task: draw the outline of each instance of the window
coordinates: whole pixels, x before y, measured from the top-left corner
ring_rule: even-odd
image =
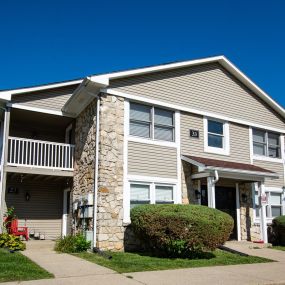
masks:
[[[130,208],[132,208],[138,205],[145,204],[170,204],[174,203],[174,186],[172,185],[159,184],[155,183],[151,183],[147,184],[148,183],[131,182],[130,185]]]
[[[220,154],[228,155],[229,153],[229,126],[227,122],[223,122],[218,120],[204,118],[204,122],[205,144],[205,151]]]
[[[174,112],[172,111],[140,104],[134,103],[130,103],[130,135],[157,140],[170,141],[174,141]]]
[[[253,141],[253,154],[259,156],[264,156],[274,158],[279,158],[281,157],[280,144],[280,135],[275,133],[269,132],[262,130],[257,129],[253,129],[253,135],[252,133]]]
[[[282,192],[280,191],[276,192],[272,191],[267,191],[266,194],[267,198],[266,211],[266,216],[268,219],[272,219],[276,217],[281,216],[283,211],[282,209],[283,205]],[[261,215],[260,210],[261,212],[261,208],[258,191],[255,191],[255,217],[259,219]]]

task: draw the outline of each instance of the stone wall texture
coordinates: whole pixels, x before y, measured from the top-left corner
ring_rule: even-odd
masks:
[[[103,94],[101,98],[100,115],[100,136],[98,182],[98,207],[97,230],[97,246],[104,250],[124,250],[124,234],[125,228],[123,224],[123,156],[124,134],[124,98]]]
[[[252,184],[250,183],[240,183],[239,186],[240,209],[240,213],[241,235],[241,239],[243,240],[247,240],[252,241],[261,239],[260,238],[260,229],[259,225],[254,224],[254,220],[253,209],[254,198],[252,195]]]
[[[83,195],[94,192],[94,181],[95,159],[95,153],[96,147],[95,143],[96,139],[96,122],[97,102],[98,101],[94,100],[83,110],[81,114],[77,117],[75,125],[75,142],[74,165],[74,173],[72,195],[72,201],[74,201]],[[73,215],[73,222],[72,227],[74,233],[81,227],[80,220],[76,216],[76,212]],[[92,222],[90,218],[87,222],[88,224],[88,230],[92,230]],[[75,219],[78,222],[75,225]]]

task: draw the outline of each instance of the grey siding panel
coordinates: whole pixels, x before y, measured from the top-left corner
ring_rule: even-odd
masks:
[[[134,142],[128,142],[128,174],[135,175],[149,176],[167,178],[177,178],[177,149],[169,147],[146,144]]]
[[[252,92],[217,63],[215,64],[207,64],[196,66],[138,76],[131,77],[123,79],[112,80],[110,86],[112,89],[123,92],[144,97],[195,109],[203,111],[215,113],[237,119],[247,120],[254,123],[277,128],[284,128],[285,124],[283,119],[256,95]]]
[[[6,192],[6,207],[14,206],[16,214],[19,219],[19,225],[23,226],[26,224],[30,230],[33,229],[37,232],[44,233],[47,239],[55,239],[61,235],[63,204],[63,193],[62,186],[55,183],[36,181],[31,181],[25,176],[23,182],[8,179],[7,183],[7,187],[18,187],[18,194],[10,194]],[[30,195],[30,200],[26,202],[25,197],[27,191]]]
[[[16,103],[27,106],[53,110],[57,111],[61,111],[62,108],[67,101],[71,96],[73,92],[77,87],[79,85],[74,85],[62,87],[44,90],[21,94],[12,95],[12,103]]]
[[[198,115],[181,112],[181,153],[187,155],[191,155],[209,158],[229,161],[243,163],[250,163],[249,136],[249,131],[248,127],[236,124],[230,123],[229,122],[230,141],[230,156],[208,153],[204,152],[204,136],[203,117]],[[190,138],[189,133],[190,128],[191,129],[199,130],[199,139],[195,138]]]
[[[277,163],[264,161],[254,160],[253,163],[255,165],[272,171],[278,174],[279,175],[279,179],[266,179],[265,184],[265,186],[270,187],[275,187],[282,188],[284,185],[284,165],[281,163]]]

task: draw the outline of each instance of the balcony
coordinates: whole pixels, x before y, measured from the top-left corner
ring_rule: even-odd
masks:
[[[29,139],[25,138],[13,137],[10,136],[8,139],[8,151],[7,166],[18,167],[25,167],[43,169],[65,171],[73,171],[74,145],[70,144],[59,143],[47,141]]]

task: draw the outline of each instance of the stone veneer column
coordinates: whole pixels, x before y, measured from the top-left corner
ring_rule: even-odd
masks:
[[[97,247],[104,250],[124,250],[124,231],[125,229],[123,225],[123,155],[124,133],[124,98],[113,96],[107,94],[103,94],[101,98],[100,115],[100,129],[98,183],[98,205],[97,228]]]
[[[94,192],[94,180],[95,158],[95,151],[96,129],[96,114],[97,106],[96,108],[97,101],[95,100],[88,105],[76,119],[75,132],[75,142],[74,165],[74,173],[72,195],[72,201],[75,201],[79,196]],[[73,231],[77,232],[77,225],[73,225]],[[92,223],[90,223],[89,230],[92,230]]]
[[[252,197],[252,183],[240,183],[239,186],[240,209],[240,218],[241,236],[241,240],[259,240],[260,238],[260,230],[259,226],[254,224],[253,217],[253,209],[254,197]],[[243,193],[247,198],[245,202],[243,198]]]

